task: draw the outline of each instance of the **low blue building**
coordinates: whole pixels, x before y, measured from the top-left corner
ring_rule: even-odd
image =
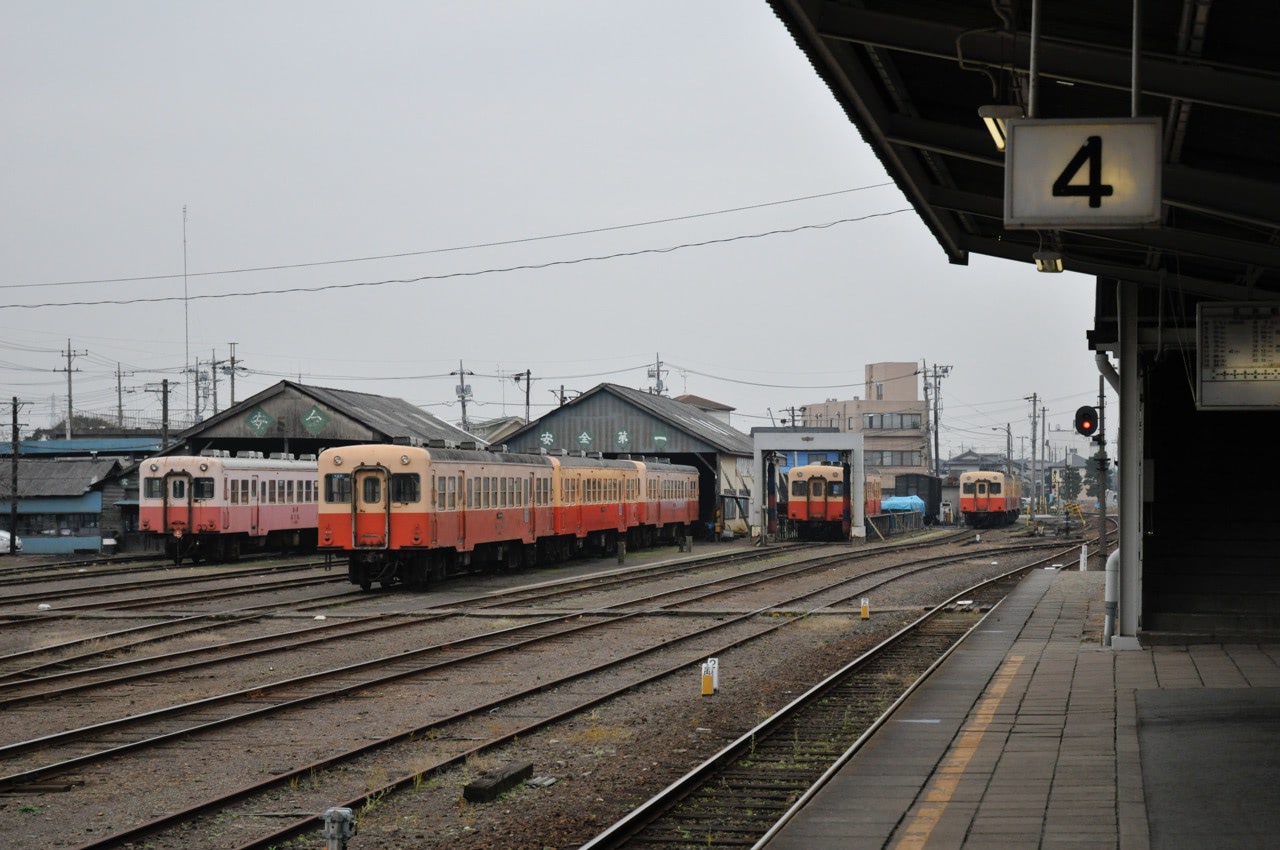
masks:
[[[29,458],[20,455],[17,464],[17,533],[23,542],[24,554],[60,554],[101,551],[103,537],[110,538],[117,529],[120,519],[118,504],[124,496],[121,479],[122,465],[118,458]],[[0,525],[7,528],[11,517],[12,483],[12,458],[0,462],[5,474],[0,475]]]

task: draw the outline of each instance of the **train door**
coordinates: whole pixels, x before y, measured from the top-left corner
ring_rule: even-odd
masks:
[[[826,521],[826,480],[815,475],[809,479],[806,520],[815,521]]]
[[[975,481],[975,492],[974,499],[975,511],[985,513],[990,511],[991,507],[990,503],[989,482],[982,480]]]
[[[250,476],[249,503],[249,531],[250,535],[256,535],[260,524],[260,480],[258,475]]]
[[[231,492],[228,486],[233,486],[234,482],[229,483],[228,479],[224,476],[221,481],[223,485],[220,500],[221,526],[223,530],[228,530],[231,526],[231,512],[230,508],[231,500]]]
[[[168,471],[164,477],[164,491],[163,528],[179,537],[191,529],[192,514],[191,487],[191,475],[184,471]]]
[[[384,467],[358,467],[353,473],[353,549],[384,549],[388,546],[390,511],[388,472]]]

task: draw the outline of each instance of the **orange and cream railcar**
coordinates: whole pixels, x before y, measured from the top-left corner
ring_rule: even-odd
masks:
[[[1000,472],[991,471],[963,472],[959,478],[960,496],[960,511],[966,523],[971,527],[984,528],[1004,526],[1016,521],[1021,511],[1021,489],[1019,480]]]
[[[139,467],[139,527],[142,532],[162,536],[166,553],[180,563],[183,558],[215,562],[233,560],[246,552],[314,548],[316,537],[318,490],[314,455],[296,459],[289,454],[264,459],[260,453],[242,453],[235,458],[223,451],[209,451],[197,456],[159,456],[142,461]]]
[[[852,519],[852,493],[848,488],[843,465],[833,464],[814,464],[790,468],[787,473],[787,518],[794,524],[799,538],[809,540],[837,540],[849,538]],[[863,518],[881,513],[882,490],[881,479],[873,474],[864,477]],[[850,513],[846,518],[846,507]]]
[[[381,444],[366,444],[327,449],[319,455],[319,549],[349,553],[349,579],[363,589],[402,582],[415,589],[468,567],[495,564],[510,568],[564,560],[584,550],[612,553],[620,540],[635,548],[682,538],[698,517],[698,472],[691,467],[646,461],[614,460],[574,455],[524,454]]]

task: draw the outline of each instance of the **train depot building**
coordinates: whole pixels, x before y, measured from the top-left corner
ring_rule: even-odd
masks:
[[[626,458],[687,465],[700,469],[700,528],[695,530],[700,537],[745,535],[750,533],[749,503],[759,480],[752,467],[752,439],[728,424],[731,408],[712,402],[692,403],[604,382],[503,438],[508,451],[582,452],[608,458]]]

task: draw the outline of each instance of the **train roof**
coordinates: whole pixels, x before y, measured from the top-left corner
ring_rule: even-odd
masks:
[[[685,471],[697,473],[695,468],[679,464],[659,463],[643,459],[615,459],[577,453],[558,454],[539,452],[498,452],[447,447],[413,447],[394,444],[363,444],[357,445],[332,447],[323,451],[321,457],[337,454],[350,454],[354,450],[365,449],[374,446],[389,453],[411,454],[418,453],[426,454],[432,461],[477,462],[492,464],[510,464],[547,467],[558,465],[563,468],[585,468],[646,469],[650,471]]]

